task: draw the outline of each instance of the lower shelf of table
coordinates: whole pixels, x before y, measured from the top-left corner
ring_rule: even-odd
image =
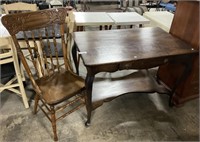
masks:
[[[122,95],[133,92],[139,93],[150,92],[150,93],[155,92],[167,94],[169,93],[169,90],[161,84],[158,83],[153,76],[152,77],[151,71],[144,70],[134,71],[126,70],[128,71],[120,71],[113,73],[105,73],[97,74],[97,75],[93,84],[92,99],[93,109],[94,109],[100,106],[105,102],[110,101],[115,98]]]

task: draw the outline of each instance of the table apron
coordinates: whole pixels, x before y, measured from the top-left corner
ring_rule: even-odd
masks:
[[[191,59],[192,55],[193,54],[189,54],[185,55],[180,55],[164,57],[153,58],[137,60],[124,62],[108,64],[93,66],[88,66],[86,65],[87,70],[88,74],[93,75],[94,75],[100,72],[114,72],[120,70],[138,69],[148,69],[162,65],[168,63],[173,63],[182,64],[187,62],[190,57]]]

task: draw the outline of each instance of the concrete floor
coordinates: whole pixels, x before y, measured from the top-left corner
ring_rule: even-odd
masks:
[[[86,119],[86,111],[85,107],[73,113],[57,123],[57,129],[59,141],[66,142],[116,142],[161,141],[199,141],[199,101],[198,99],[190,101],[183,106],[178,108],[172,108],[168,106],[168,101],[169,97],[166,95],[161,95],[156,93],[150,94],[145,93],[137,94],[127,94],[107,103],[105,103],[94,111],[92,119],[92,125],[88,128],[83,125]],[[50,122],[48,120],[40,110],[37,115],[33,115],[32,111],[34,102],[31,98],[33,93],[28,89],[26,89],[28,97],[30,98],[30,108],[25,110],[21,98],[9,92],[5,91],[1,94],[0,125],[1,126],[0,133],[0,142],[42,142],[48,142],[53,141],[53,135]]]
[[[86,110],[84,106],[64,119],[57,122],[57,132],[59,141],[64,142],[127,142],[150,141],[199,141],[199,99],[192,100],[179,107],[169,107],[168,104],[169,96],[164,94],[150,93],[130,93],[117,98],[110,102],[105,103],[94,111],[93,110],[91,127],[85,127],[86,115]],[[51,124],[41,110],[35,115],[32,113],[34,102],[33,98],[34,94],[31,87],[30,82],[26,81],[26,92],[29,99],[30,107],[29,109],[25,109],[22,102],[22,99],[15,94],[5,91],[1,94],[0,123],[1,128],[0,131],[0,142],[53,142],[53,134]],[[80,75],[85,77],[86,71],[81,61],[80,66]]]
[[[178,108],[174,107],[172,108],[168,106],[168,101],[169,97],[166,95],[154,93],[149,94],[147,93],[131,93],[120,97],[110,102],[104,104],[93,112],[92,121],[92,125],[87,128],[84,124],[86,120],[86,109],[84,107],[65,118],[57,123],[57,130],[59,141],[64,142],[127,142],[150,141],[199,141],[199,98],[186,103],[182,106]],[[34,94],[28,82],[27,84],[26,89],[30,104],[29,110],[24,108],[21,98],[12,93],[5,91],[1,93],[0,116],[0,142],[49,142],[53,141],[53,136],[51,124],[40,110],[37,115],[33,115],[32,111],[34,102],[33,99]],[[85,74],[85,70],[82,66],[80,74],[84,76]]]

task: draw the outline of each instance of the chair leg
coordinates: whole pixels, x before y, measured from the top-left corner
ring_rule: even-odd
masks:
[[[25,108],[29,108],[28,100],[26,95],[22,81],[21,79],[19,82],[20,85],[19,86],[22,97],[22,98]]]
[[[16,74],[17,79],[19,84],[19,88],[21,93],[22,98],[25,108],[29,108],[28,99],[27,98],[23,84],[23,82],[20,68],[17,55],[16,49],[12,47],[13,53],[13,57],[14,61],[13,62]],[[11,39],[11,44],[12,42],[13,46],[14,47],[14,45]]]
[[[28,100],[26,94],[23,83],[22,77],[20,72],[19,63],[18,65],[18,60],[15,60],[15,57],[14,60],[16,61],[13,62],[14,64],[16,75],[18,83],[19,83],[19,87],[22,98],[25,108],[29,108]]]
[[[33,112],[35,115],[37,113],[37,109],[39,100],[39,96],[40,95],[36,94],[35,99],[34,111]]]
[[[54,135],[54,141],[58,141],[57,133],[56,126],[56,122],[55,111],[54,106],[52,106],[50,107],[51,111],[51,121]]]
[[[20,65],[21,77],[23,82],[27,81],[25,79],[25,77],[23,65]]]

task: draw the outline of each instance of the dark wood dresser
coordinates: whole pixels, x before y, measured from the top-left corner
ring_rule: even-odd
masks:
[[[171,26],[170,33],[171,34],[183,40],[192,45],[194,49],[199,49],[199,25],[200,27],[199,20],[199,6],[200,2],[198,1],[179,1],[177,5],[176,12],[175,12],[173,21]],[[177,106],[182,104],[187,101],[199,97],[199,55],[198,55],[194,57],[192,63],[191,61],[192,68],[188,75],[178,86],[172,99],[173,103]],[[171,63],[163,66],[160,66],[158,70],[158,76],[167,86],[171,88],[175,84],[175,80],[179,77],[183,69],[183,66],[181,65]]]

